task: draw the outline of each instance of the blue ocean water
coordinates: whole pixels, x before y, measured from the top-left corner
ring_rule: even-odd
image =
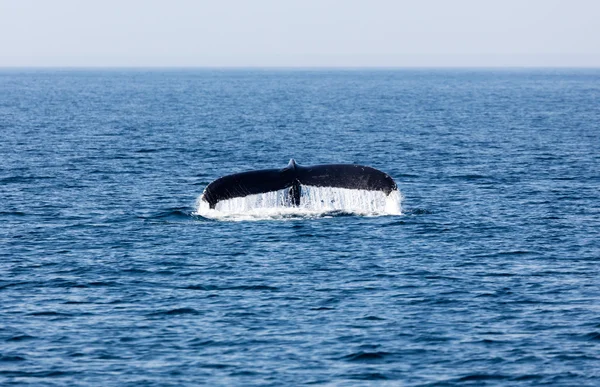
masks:
[[[13,70],[0,71],[0,385],[122,386],[127,385],[435,385],[599,385],[600,370],[600,70],[290,70]],[[373,166],[393,176],[403,194],[402,215],[373,217],[348,214],[247,221],[220,221],[195,215],[196,201],[208,183],[222,175],[254,169],[284,167],[291,157],[301,164],[356,163]]]

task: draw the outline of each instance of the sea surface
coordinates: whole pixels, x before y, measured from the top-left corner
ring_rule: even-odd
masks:
[[[600,386],[600,69],[416,70],[80,70],[6,69],[0,71],[0,385],[91,386],[303,385],[412,386],[506,385]],[[284,167],[292,157],[300,164],[357,163],[377,168],[394,177],[402,193],[401,214],[376,216],[341,211],[322,214],[219,219],[200,216],[196,202],[210,181],[227,174],[255,169]]]

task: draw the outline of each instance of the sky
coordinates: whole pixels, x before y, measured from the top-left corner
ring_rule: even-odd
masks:
[[[0,67],[505,67],[600,67],[600,0],[278,0],[97,0],[0,0]]]

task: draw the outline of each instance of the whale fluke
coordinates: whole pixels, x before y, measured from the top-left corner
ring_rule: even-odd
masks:
[[[389,175],[372,167],[349,164],[330,164],[310,166],[300,166],[292,158],[286,168],[251,171],[224,176],[210,183],[203,192],[202,200],[209,203],[210,208],[214,208],[219,201],[256,194],[276,191],[289,188],[288,201],[291,205],[300,206],[302,185],[320,187],[327,187],[366,190],[373,191],[381,191],[388,195],[393,191],[397,189],[397,185]]]

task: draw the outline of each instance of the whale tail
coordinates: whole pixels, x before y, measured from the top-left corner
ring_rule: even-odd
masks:
[[[292,206],[300,206],[302,186],[325,187],[355,189],[373,191],[381,191],[388,195],[398,187],[390,176],[379,170],[366,166],[347,164],[330,164],[310,166],[300,166],[292,158],[285,168],[250,171],[224,176],[214,181],[207,186],[202,197],[213,209],[219,201],[256,194],[289,189],[287,203]]]

